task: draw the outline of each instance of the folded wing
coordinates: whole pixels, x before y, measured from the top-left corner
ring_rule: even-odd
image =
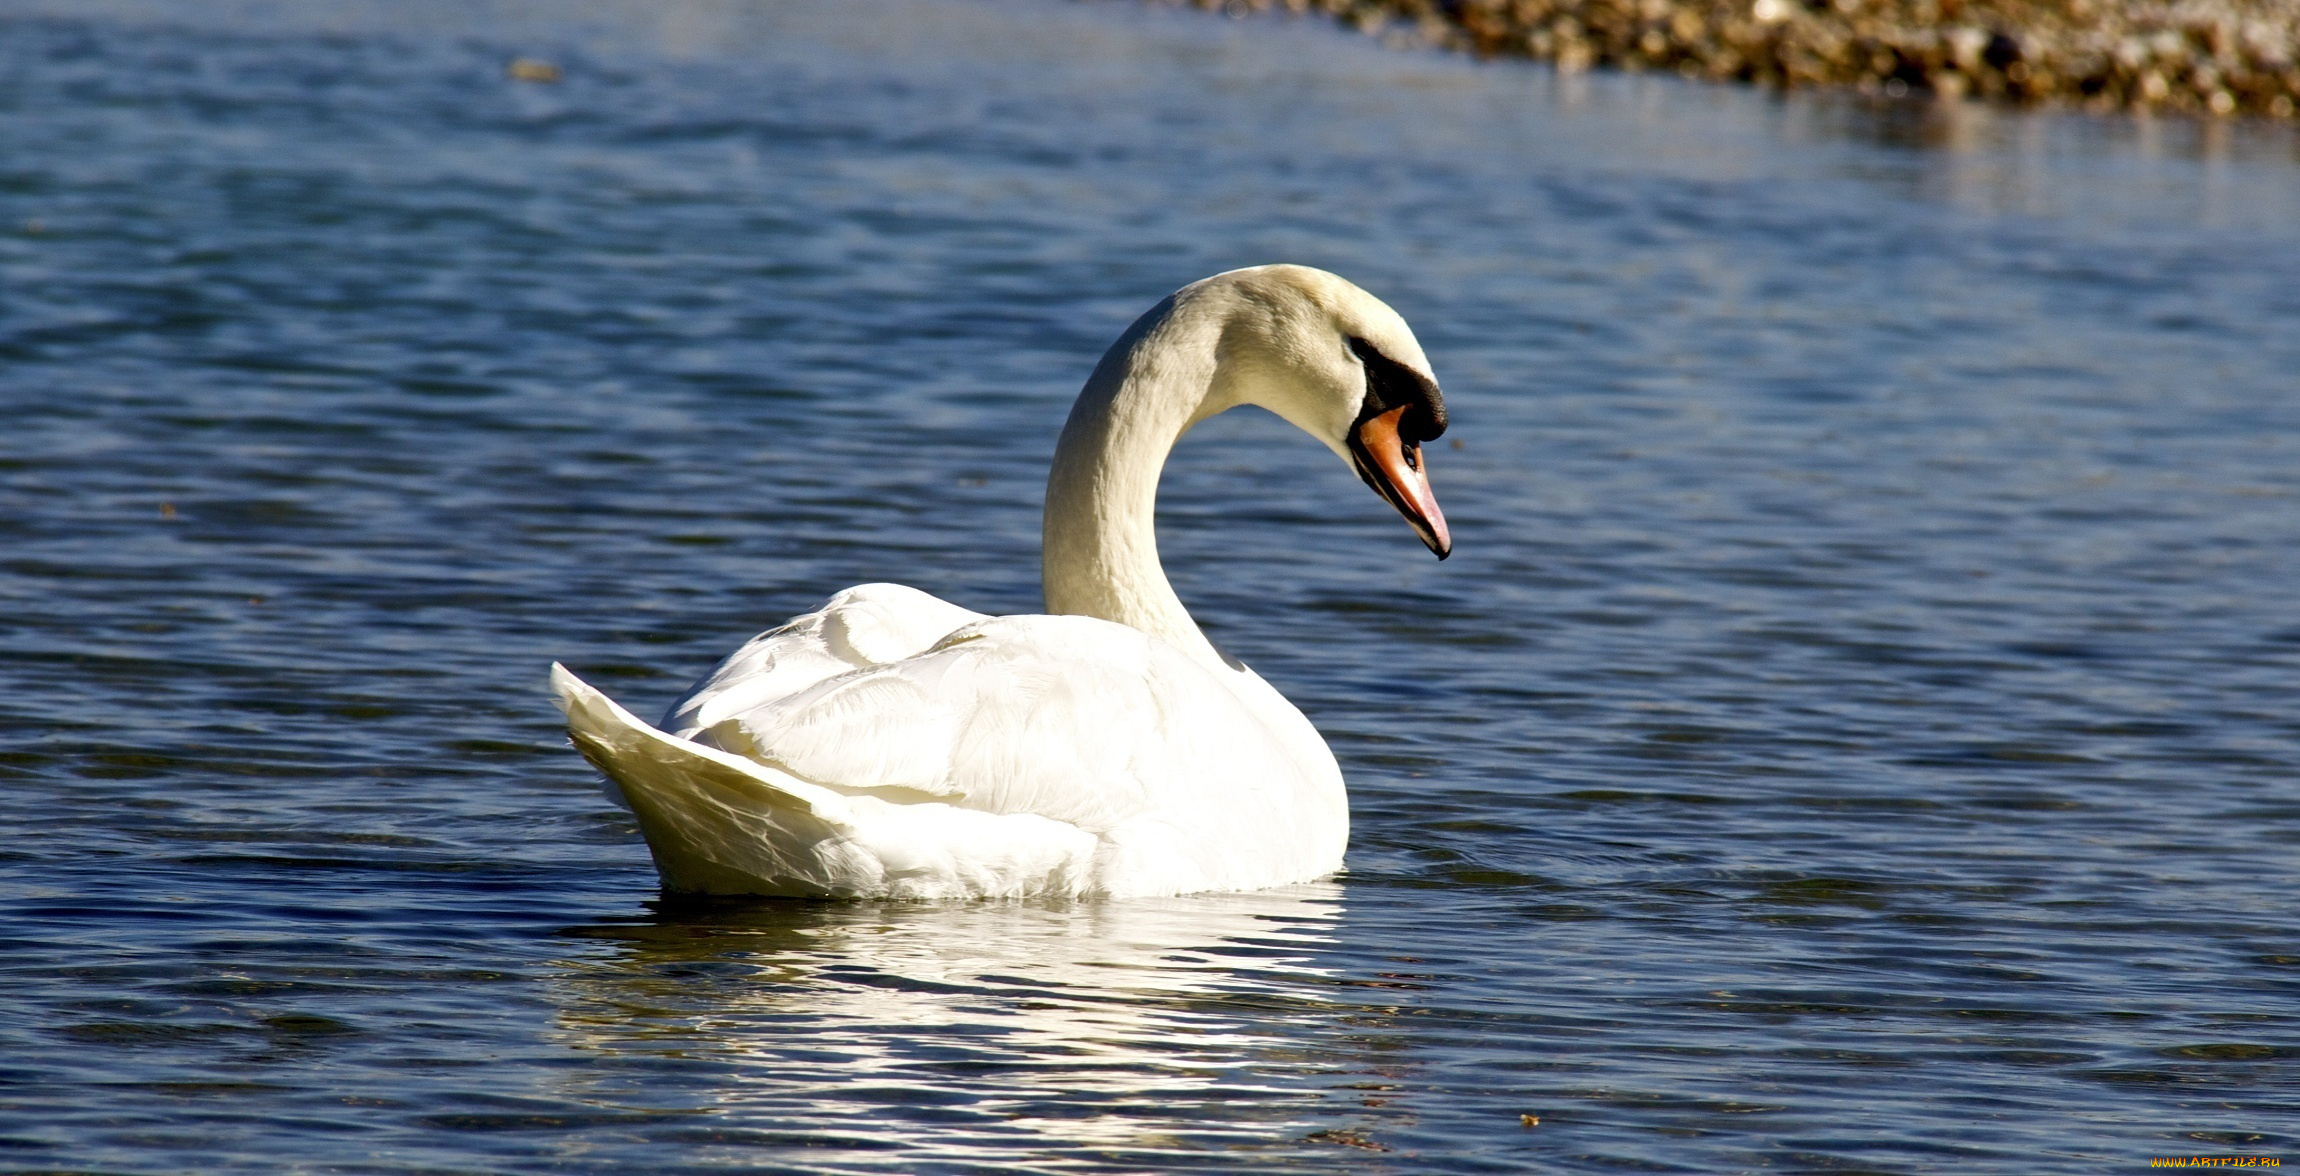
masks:
[[[907,588],[869,584],[746,644],[675,706],[660,732],[569,679],[560,685],[579,747],[619,785],[673,887],[715,892],[904,894],[1151,893],[1267,885],[1335,868],[1346,831],[1346,804],[1322,743],[1288,706],[1299,733],[1264,714],[1255,694],[1277,697],[1247,671],[1212,669],[1140,631],[1098,619],[1063,616],[983,617]],[[707,862],[675,869],[665,856]],[[1305,809],[1304,795],[1331,798]],[[776,875],[743,882],[746,870]],[[753,838],[773,847],[741,850]]]

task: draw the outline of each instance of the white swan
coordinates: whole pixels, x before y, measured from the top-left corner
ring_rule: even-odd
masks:
[[[878,583],[852,588],[735,651],[674,706],[657,730],[555,664],[551,675],[576,747],[612,781],[639,823],[667,890],[684,892],[855,897],[1129,896],[1264,888],[1314,879],[1340,868],[1348,832],[1347,802],[1337,762],[1307,719],[1259,676],[1213,649],[1173,593],[1156,555],[1153,516],[1158,478],[1172,446],[1198,421],[1244,403],[1264,407],[1326,443],[1402,513],[1441,560],[1451,544],[1421,464],[1420,444],[1445,429],[1443,401],[1418,342],[1396,312],[1352,284],[1320,270],[1284,265],[1230,271],[1187,286],[1141,316],[1105,353],[1075,404],[1057,446],[1044,507],[1043,582],[1049,615],[986,617],[906,587]]]

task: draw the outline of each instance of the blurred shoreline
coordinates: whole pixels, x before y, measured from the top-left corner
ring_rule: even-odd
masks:
[[[1364,32],[1400,37],[1489,56],[1514,56],[1552,62],[1563,72],[1603,67],[1777,87],[1843,86],[1882,96],[1921,94],[2080,108],[2293,118],[2300,105],[2300,0],[1188,0],[1195,6],[1241,16],[1263,11],[1329,15]]]

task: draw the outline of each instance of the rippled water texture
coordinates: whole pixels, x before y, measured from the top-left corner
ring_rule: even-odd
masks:
[[[2090,1173],[2144,1168],[2150,1155],[2261,1153],[2300,1161],[2300,608],[2300,167],[2289,131],[1795,99],[1392,51],[1319,25],[1040,1],[584,5],[0,5],[0,910],[0,1167],[81,1171],[1793,1171]],[[1164,495],[1164,547],[1183,598],[1325,729],[1352,780],[1357,830],[1345,877],[1276,894],[1075,905],[662,904],[641,841],[560,737],[542,676],[559,657],[651,714],[736,641],[852,582],[895,578],[993,612],[1034,610],[1040,479],[1068,399],[1116,330],[1170,288],[1215,270],[1285,258],[1352,275],[1415,322],[1448,389],[1456,426],[1433,460],[1459,553],[1442,565],[1328,453],[1264,415],[1222,417],[1181,447]],[[558,85],[507,80],[516,54],[558,63]]]

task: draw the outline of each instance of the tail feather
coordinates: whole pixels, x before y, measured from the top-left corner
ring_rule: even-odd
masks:
[[[661,732],[555,663],[551,679],[577,749],[615,784],[639,823],[666,889],[679,892],[737,895],[930,898],[1072,896],[1098,891],[1094,866],[1101,848],[1097,836],[1070,824],[1031,814],[993,814],[937,802],[895,803],[879,796],[843,794],[765,764]]]
[[[636,817],[667,888],[700,893],[823,894],[826,869],[839,873],[854,830],[855,818],[847,798],[762,764],[669,735],[642,721],[556,662],[550,678],[576,748],[615,783]]]

